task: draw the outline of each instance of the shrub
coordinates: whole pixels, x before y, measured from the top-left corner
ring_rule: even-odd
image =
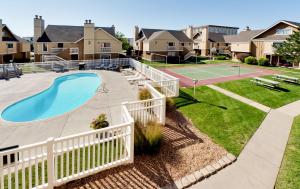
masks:
[[[263,57],[258,60],[258,65],[261,66],[269,66],[270,64],[268,59]]]
[[[135,153],[140,154],[142,153],[151,154],[157,153],[159,151],[162,138],[162,125],[159,123],[155,121],[149,121],[145,126],[138,121],[136,121],[135,124],[134,142],[135,146]]]
[[[144,88],[142,88],[141,90],[140,88],[139,95],[139,99],[141,100],[145,100],[153,98],[152,97],[152,96],[148,89]]]
[[[252,56],[247,56],[249,57],[245,58],[245,63],[253,65],[257,65],[257,59],[256,58]]]
[[[172,98],[168,97],[166,99],[166,109],[169,111],[171,111],[175,109],[175,102]]]
[[[98,119],[96,119],[91,123],[90,127],[96,130],[97,129],[99,129],[104,128],[109,126],[109,123],[105,120],[107,119],[105,114],[101,114],[96,118]]]
[[[228,58],[224,55],[219,55],[214,57],[216,58],[214,59],[219,60],[226,60]]]
[[[238,60],[242,62],[245,62],[245,58],[249,56],[249,54],[245,53],[239,53],[236,55]]]

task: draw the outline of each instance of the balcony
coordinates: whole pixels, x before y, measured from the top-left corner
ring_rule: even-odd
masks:
[[[62,48],[51,48],[50,51],[50,53],[54,54],[58,54],[62,51],[66,49]]]
[[[111,52],[112,48],[110,47],[100,47],[100,52],[106,52],[104,53]]]
[[[77,48],[70,48],[70,54],[79,54],[79,49]]]
[[[176,47],[174,46],[167,46],[167,50],[169,51],[173,51],[176,50]]]

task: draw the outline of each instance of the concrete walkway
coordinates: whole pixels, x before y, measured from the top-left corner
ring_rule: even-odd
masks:
[[[269,112],[271,109],[271,108],[256,102],[247,98],[243,97],[239,95],[224,89],[214,85],[207,85],[208,87],[217,91],[233,98],[249,105],[261,110],[265,112]]]
[[[205,180],[191,187],[191,189],[227,189],[273,189],[275,184],[285,150],[292,124],[295,116],[300,115],[300,101],[297,101],[275,110],[271,110],[257,131],[247,144],[239,156],[235,163]],[[240,99],[235,94],[233,98]],[[216,89],[214,85],[209,87]],[[255,104],[251,104],[249,105],[256,106]],[[242,102],[246,102],[244,98]]]

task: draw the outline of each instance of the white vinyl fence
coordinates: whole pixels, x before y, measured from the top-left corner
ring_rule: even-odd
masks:
[[[126,108],[122,106],[122,119],[124,123],[106,128],[61,138],[53,139],[40,143],[30,145],[7,151],[0,152],[0,189],[20,188],[24,189],[39,188],[53,188],[53,186],[58,186],[64,183],[90,175],[112,167],[133,162],[134,148],[134,125],[133,120]]]
[[[157,84],[161,87],[161,91],[168,97],[175,97],[179,95],[179,79],[168,74],[152,67],[142,63],[133,59],[130,59],[130,66],[135,68],[138,71]]]
[[[101,129],[60,138],[52,138],[40,143],[29,145],[6,151],[0,152],[0,189],[11,189],[52,188],[67,182],[87,176],[116,166],[133,162],[134,158],[134,121],[140,121],[143,125],[150,121],[158,121],[163,124],[165,123],[166,103],[166,96],[170,97],[177,96],[179,91],[179,83],[178,79],[158,70],[131,59],[110,59],[112,60],[90,61],[83,61],[92,69],[99,64],[103,63],[109,64],[129,65],[153,81],[145,82],[145,86],[150,92],[153,99],[131,102],[124,102],[121,106],[121,124]],[[61,62],[33,63],[19,64],[23,69],[26,68],[32,72],[47,71],[52,70],[56,64],[62,64]],[[64,64],[69,65],[69,69],[78,69],[78,62],[70,61]],[[162,94],[154,87],[158,87]]]

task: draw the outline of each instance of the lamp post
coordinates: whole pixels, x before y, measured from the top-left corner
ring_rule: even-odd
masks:
[[[236,66],[231,66],[234,67],[238,67],[238,75],[240,78],[240,67],[242,66],[238,65]]]
[[[196,85],[198,81],[197,79],[193,79],[194,89],[194,99],[195,97],[196,89]]]

